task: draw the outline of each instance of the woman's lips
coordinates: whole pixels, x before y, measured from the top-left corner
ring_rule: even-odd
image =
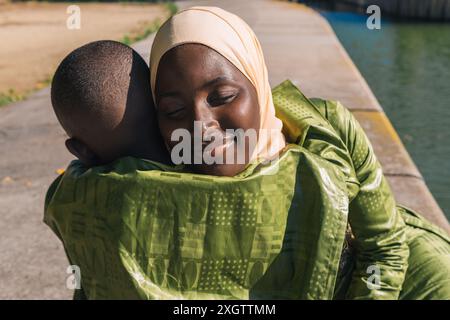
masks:
[[[224,155],[225,151],[234,145],[235,140],[235,136],[231,133],[225,132],[219,128],[215,127],[211,127],[203,131],[202,144],[202,152],[204,152],[205,148],[211,144],[215,145],[213,149],[208,150],[212,157],[216,157],[220,155]],[[222,143],[217,145],[217,140],[222,141]]]

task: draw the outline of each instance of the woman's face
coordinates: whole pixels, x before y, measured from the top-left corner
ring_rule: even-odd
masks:
[[[155,88],[155,96],[159,125],[164,140],[170,152],[179,141],[171,141],[172,132],[177,129],[185,129],[190,133],[191,141],[191,160],[189,165],[194,172],[215,175],[232,176],[242,171],[249,160],[255,146],[250,140],[250,135],[245,138],[247,147],[241,148],[235,139],[220,139],[216,136],[208,141],[201,144],[200,150],[194,148],[194,139],[198,139],[199,135],[206,139],[212,132],[224,134],[227,129],[242,129],[246,132],[258,134],[260,123],[260,115],[256,90],[249,80],[231,63],[220,54],[208,47],[200,44],[184,44],[169,50],[161,59],[158,70]],[[210,141],[215,141],[216,148],[209,149],[213,157],[223,154],[223,164],[217,163],[211,164],[202,157],[200,164],[194,163],[194,155],[198,157]],[[241,158],[236,158],[239,151]],[[196,131],[197,137],[193,138]],[[194,132],[194,120],[196,128]]]

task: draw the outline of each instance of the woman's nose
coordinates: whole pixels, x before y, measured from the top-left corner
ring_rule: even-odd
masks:
[[[202,132],[203,132],[211,128],[220,128],[219,122],[218,122],[210,108],[206,103],[197,103],[194,108],[194,122],[195,122],[202,128]]]

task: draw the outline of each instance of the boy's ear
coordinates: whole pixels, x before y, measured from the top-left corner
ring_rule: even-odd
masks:
[[[71,153],[87,166],[94,166],[99,163],[99,159],[96,154],[92,151],[81,141],[75,138],[70,138],[65,141],[66,148],[69,150],[70,154]]]

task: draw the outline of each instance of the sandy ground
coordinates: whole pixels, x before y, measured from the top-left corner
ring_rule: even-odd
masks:
[[[22,93],[35,88],[50,78],[61,59],[76,47],[88,42],[101,39],[121,40],[125,34],[136,33],[148,26],[156,19],[164,21],[168,14],[165,6],[157,4],[89,3],[76,4],[81,8],[81,28],[72,30],[67,28],[66,22],[70,15],[66,12],[69,4],[61,3],[54,4],[45,3],[0,4],[0,93],[13,89],[18,92]]]

